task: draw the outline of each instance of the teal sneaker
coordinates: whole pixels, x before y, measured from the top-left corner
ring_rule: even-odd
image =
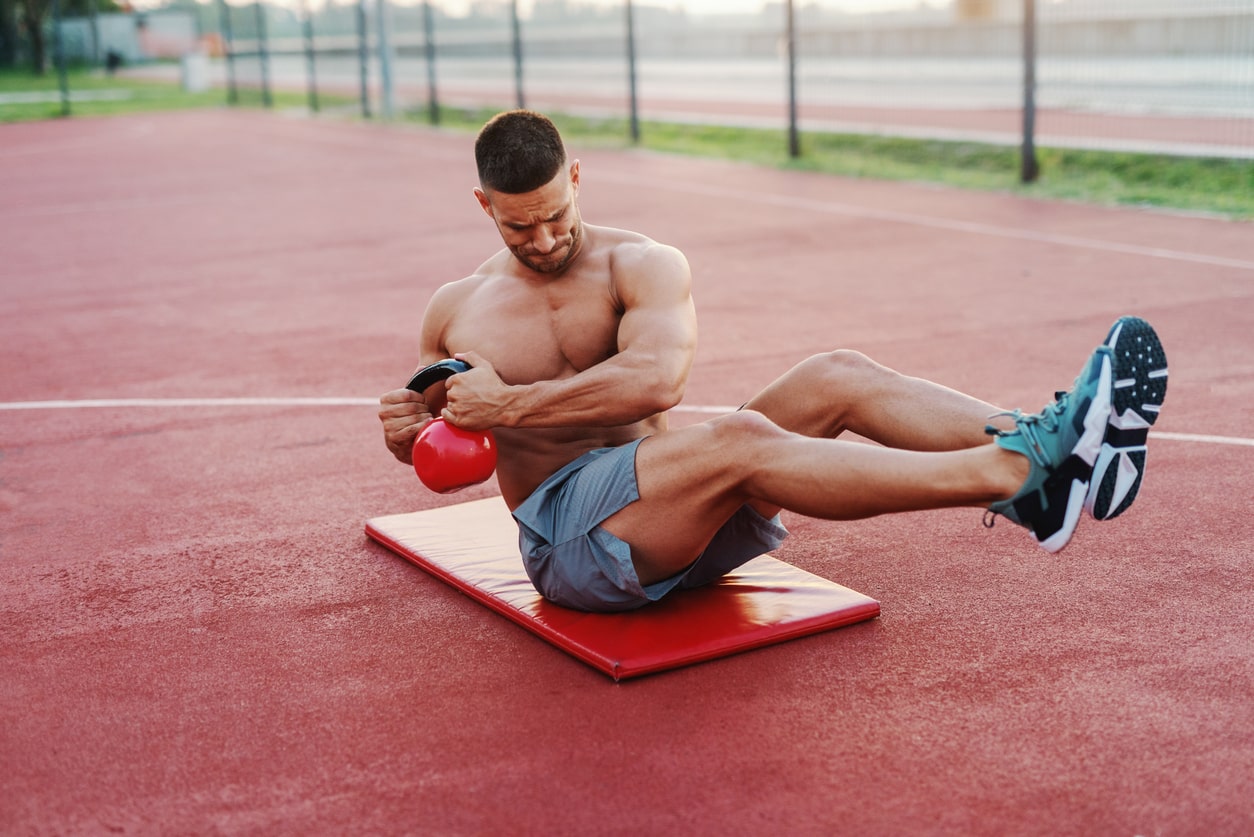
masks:
[[[1112,350],[1113,374],[1113,399],[1105,433],[1084,507],[1097,520],[1109,520],[1126,511],[1136,497],[1143,480],[1146,462],[1146,445],[1149,427],[1156,421],[1165,398],[1168,370],[1165,352],[1154,328],[1140,318],[1126,316],[1120,318],[1111,329],[1104,344]]]
[[[985,522],[991,526],[998,514],[1028,529],[1038,544],[1051,553],[1061,550],[1071,539],[1083,510],[1094,466],[1103,444],[1113,396],[1112,349],[1101,345],[1090,357],[1071,391],[1058,394],[1055,402],[1036,414],[1025,415],[1018,411],[1003,414],[1014,418],[1015,430],[1003,431],[990,426],[985,429],[1002,448],[1025,455],[1031,464],[1029,476],[1015,497],[991,505]]]

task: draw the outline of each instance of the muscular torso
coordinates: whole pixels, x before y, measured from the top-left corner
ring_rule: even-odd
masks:
[[[651,246],[651,241],[630,232],[585,225],[585,240],[577,261],[559,276],[539,275],[519,267],[507,250],[487,261],[476,273],[450,287],[457,300],[443,324],[440,350],[447,356],[473,350],[487,359],[506,384],[527,384],[570,377],[613,356],[619,349],[619,325],[624,311],[614,284],[615,261],[630,255],[630,249]],[[544,428],[494,428],[499,449],[497,475],[504,498],[511,508],[518,506],[548,475],[589,450],[622,444],[665,429],[665,413],[627,425]]]

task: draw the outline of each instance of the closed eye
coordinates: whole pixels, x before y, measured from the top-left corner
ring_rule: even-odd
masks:
[[[552,224],[562,221],[568,214],[570,207],[568,205],[558,210],[548,217],[542,220],[533,223],[513,222],[504,222],[504,226],[511,230],[519,232],[523,232],[532,228],[540,224]]]

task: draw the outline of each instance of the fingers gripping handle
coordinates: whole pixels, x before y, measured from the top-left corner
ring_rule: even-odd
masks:
[[[490,431],[465,431],[437,417],[431,420],[415,440],[412,456],[415,471],[427,488],[440,493],[450,493],[487,480],[494,472],[497,459],[495,440]],[[406,388],[421,394],[434,384],[471,368],[467,362],[447,358],[423,368],[412,377]]]
[[[407,384],[405,388],[421,394],[435,383],[445,380],[453,375],[469,370],[471,366],[463,361],[452,359],[445,359],[425,367],[416,373]]]

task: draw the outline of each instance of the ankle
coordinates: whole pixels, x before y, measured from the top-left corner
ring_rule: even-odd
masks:
[[[1007,500],[1015,496],[1023,487],[1031,474],[1031,462],[1028,457],[1015,451],[992,445],[996,458],[995,467],[990,470],[991,488],[996,495],[997,502]]]

